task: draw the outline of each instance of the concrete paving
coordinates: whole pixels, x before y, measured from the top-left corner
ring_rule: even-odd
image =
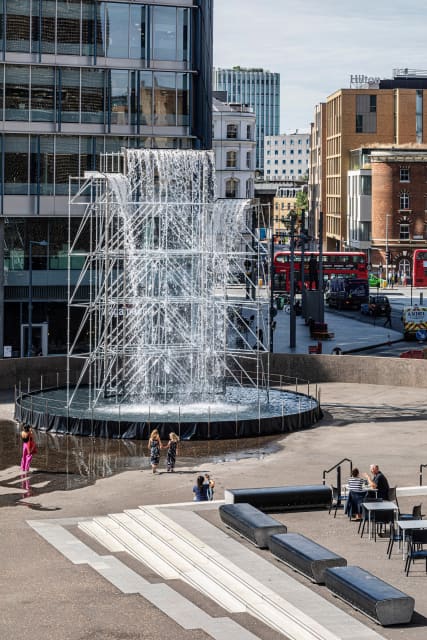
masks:
[[[279,448],[274,453],[208,464],[181,464],[188,443],[182,443],[175,474],[161,473],[154,475],[146,469],[127,471],[74,490],[60,491],[39,487],[38,495],[29,495],[28,486],[37,486],[37,472],[32,473],[27,483],[19,474],[18,459],[0,472],[0,496],[7,497],[0,508],[1,525],[0,638],[16,639],[28,636],[33,640],[56,638],[63,640],[124,640],[142,638],[146,640],[203,640],[209,638],[257,638],[271,640],[290,637],[285,628],[280,632],[248,613],[228,610],[181,579],[164,579],[151,567],[120,549],[108,550],[78,528],[77,522],[148,505],[166,505],[182,503],[190,499],[196,475],[208,472],[215,478],[217,498],[227,488],[321,483],[323,472],[347,457],[364,472],[376,461],[394,487],[418,485],[420,465],[427,463],[424,456],[427,403],[425,390],[388,386],[331,383],[321,385],[324,418],[313,428],[277,438]],[[349,564],[359,565],[414,597],[416,611],[412,625],[400,628],[382,628],[330,595],[323,586],[313,585],[281,564],[280,570],[285,576],[324,601],[325,607],[333,607],[366,630],[363,634],[395,640],[425,640],[427,629],[427,597],[425,564],[420,562],[405,578],[402,556],[397,550],[389,561],[385,554],[386,540],[361,539],[357,534],[357,525],[339,512],[336,518],[324,511],[286,513],[279,516],[291,531],[300,532],[347,558]],[[278,568],[266,551],[256,550],[246,542],[236,538],[221,524],[215,505],[209,505],[197,515],[212,526],[199,529],[213,541],[216,528],[222,541],[226,534],[261,561],[254,578],[261,580],[269,574],[271,564]],[[349,345],[363,344],[367,330],[366,325],[334,316],[328,323],[341,343],[347,335]],[[425,497],[410,496],[399,498],[400,510],[408,511]],[[3,396],[0,419],[11,421],[13,414],[12,402]],[[286,351],[287,314],[283,314],[277,334]],[[302,332],[300,342],[296,352],[306,353]],[[336,638],[358,637],[345,634],[331,631]],[[299,331],[309,333],[298,317]],[[66,438],[58,438],[58,446],[66,446]],[[335,483],[333,472],[326,476],[328,482]],[[343,463],[343,475],[348,474],[349,464]],[[181,525],[187,517],[180,511]],[[40,534],[52,530],[51,537]]]

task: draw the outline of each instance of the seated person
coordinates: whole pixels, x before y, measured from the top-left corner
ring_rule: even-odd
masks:
[[[372,464],[370,467],[370,471],[372,475],[371,479],[368,474],[365,474],[365,477],[370,487],[377,490],[377,497],[383,500],[388,500],[389,484],[387,479],[384,475],[380,470],[378,464]]]
[[[355,515],[356,520],[361,520],[361,505],[367,494],[366,482],[359,474],[359,469],[355,467],[352,470],[351,476],[348,480],[347,484],[349,489],[349,493],[346,506],[345,513],[350,516]]]

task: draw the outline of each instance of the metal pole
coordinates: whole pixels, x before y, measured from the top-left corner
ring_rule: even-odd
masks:
[[[32,353],[32,245],[33,243],[30,239],[29,244],[29,294],[28,301],[29,299],[28,306],[28,342],[27,357],[31,357]]]
[[[295,348],[296,344],[296,320],[294,302],[294,291],[295,287],[294,284],[295,275],[294,271],[295,251],[295,212],[291,211],[290,247],[291,251],[290,256],[290,342],[289,344],[290,348]]]
[[[270,242],[270,340],[269,349],[270,353],[273,353],[274,341],[274,333],[273,329],[274,315],[275,310],[274,305],[274,241],[273,226],[271,226],[270,231],[271,235]]]
[[[388,248],[388,222],[389,214],[386,214],[386,232],[385,253],[385,258],[386,262],[385,266],[386,286],[388,286],[388,269],[389,265],[388,254],[389,249]]]
[[[319,256],[318,279],[319,301],[319,321],[324,324],[324,311],[323,276],[323,212],[319,212]]]

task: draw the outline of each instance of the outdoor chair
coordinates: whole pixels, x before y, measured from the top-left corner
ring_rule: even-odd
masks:
[[[399,512],[398,519],[401,520],[408,520],[423,519],[423,515],[421,511],[422,507],[422,503],[418,505],[414,505],[412,509],[412,513],[403,513],[403,514]]]
[[[329,508],[329,515],[331,512],[333,508],[334,510],[334,518],[336,518],[338,507],[346,500],[346,496],[344,494],[340,494],[337,487],[332,485],[331,484],[332,494],[332,501]]]
[[[397,487],[390,487],[388,490],[388,495],[387,499],[390,501],[394,501],[397,505]]]
[[[406,576],[408,576],[411,562],[413,563],[416,559],[426,559],[426,573],[427,571],[427,549],[423,547],[427,544],[427,529],[421,529],[419,530],[413,530],[411,533],[411,537],[410,541],[408,545],[408,550],[406,559],[405,568]]]
[[[392,551],[394,544],[394,542],[398,542],[399,550],[401,549],[401,544],[403,540],[403,536],[401,531],[399,527],[393,522],[390,525],[390,533],[389,540],[386,553],[389,560],[391,557]],[[406,536],[406,541],[408,538],[409,531]]]
[[[395,512],[392,508],[391,510],[377,512],[373,512],[371,516],[371,523],[373,523],[374,539],[376,542],[377,533],[382,536],[382,532],[385,526],[389,525],[391,529],[392,524],[394,527],[395,516]]]

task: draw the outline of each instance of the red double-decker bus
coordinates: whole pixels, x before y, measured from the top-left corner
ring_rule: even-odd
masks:
[[[412,282],[415,287],[427,287],[427,250],[423,249],[415,249],[413,253],[413,278]]]
[[[331,252],[325,251],[322,256],[323,274],[324,285],[331,277],[341,276],[368,279],[368,273],[366,255],[362,252]],[[285,291],[290,291],[290,251],[277,251],[274,256],[274,268],[275,280],[274,285],[275,289]],[[304,253],[304,275],[305,287],[309,288],[309,276],[310,278],[309,265],[310,258],[313,254],[317,263],[317,273],[319,269],[319,253],[315,251],[309,251]],[[294,266],[294,278],[296,291],[301,290],[301,251],[295,251]]]

